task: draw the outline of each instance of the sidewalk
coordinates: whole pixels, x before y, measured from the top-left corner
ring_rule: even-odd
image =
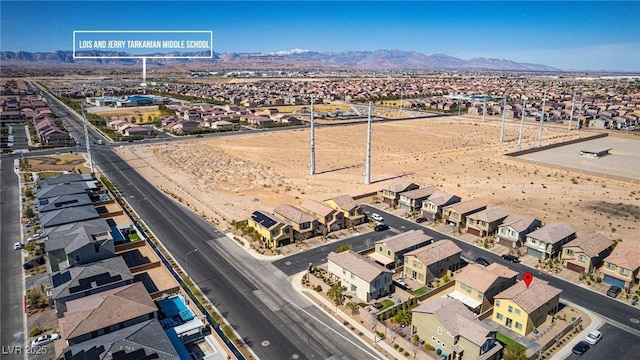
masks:
[[[605,320],[600,317],[594,313],[588,310],[573,303],[568,302],[565,300],[564,302],[584,312],[589,315],[591,319],[591,323],[583,329],[583,331],[576,335],[554,354],[552,356],[549,360],[563,360],[569,357],[572,353],[572,348],[580,341],[584,340],[591,331],[596,330],[605,324]]]

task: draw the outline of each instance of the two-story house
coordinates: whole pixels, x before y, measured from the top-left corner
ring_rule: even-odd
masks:
[[[407,232],[401,233],[382,240],[380,240],[374,243],[374,252],[368,255],[371,258],[375,261],[390,269],[401,269],[404,259],[404,254],[411,251],[427,245],[433,242],[433,238],[427,235],[421,230],[412,230]]]
[[[108,223],[103,219],[94,219],[92,220],[68,223],[48,229],[48,239],[45,244],[49,258],[49,265],[52,272],[60,271],[69,267],[82,265],[105,259],[111,258],[115,256],[115,246],[110,227]]]
[[[305,200],[300,204],[300,209],[314,216],[317,221],[317,234],[324,234],[342,229],[344,225],[344,218],[343,213],[323,203],[312,200]]]
[[[422,217],[428,220],[434,221],[442,219],[442,209],[447,206],[453,204],[460,202],[461,198],[455,195],[450,194],[440,191],[436,191],[426,200],[422,202]]]
[[[452,226],[458,229],[462,229],[466,227],[466,221],[468,216],[472,214],[483,210],[487,208],[486,203],[481,199],[472,199],[449,205],[444,207],[442,211],[443,220],[445,224]]]
[[[541,221],[533,217],[516,213],[510,213],[502,222],[498,227],[497,236],[497,243],[512,248],[518,248],[522,246],[526,240],[526,235],[536,230],[542,226]]]
[[[442,277],[458,269],[460,265],[460,255],[462,251],[457,245],[450,240],[444,239],[435,242],[415,250],[409,252],[404,255],[404,267],[403,272],[404,276],[412,279],[421,284],[425,285],[436,278]]]
[[[521,281],[498,294],[494,298],[494,307],[492,316],[492,320],[497,323],[510,329],[520,335],[525,336],[545,322],[548,315],[553,315],[558,311],[560,294],[562,290],[549,285],[545,282],[535,278],[528,287],[523,281]]]
[[[560,222],[561,223],[552,223],[530,233],[526,237],[525,245],[527,248],[527,254],[537,258],[544,258],[542,259],[555,258],[560,254],[562,246],[572,240],[576,237],[576,231],[568,224]]]
[[[471,310],[477,314],[481,314],[493,307],[493,300],[495,295],[516,283],[518,273],[498,263],[493,263],[485,267],[475,264],[470,264],[465,267],[454,277],[455,283],[454,290],[450,292],[447,296],[461,301]]]
[[[332,252],[328,254],[328,272],[330,277],[340,282],[341,286],[345,287],[347,291],[353,293],[358,298],[366,302],[379,298],[388,294],[392,291],[392,279],[393,271],[389,270],[373,261],[355,252],[349,250],[338,253]]]
[[[389,205],[390,207],[395,208],[398,206],[398,202],[400,198],[400,194],[408,191],[417,189],[420,187],[417,184],[403,181],[398,181],[390,185],[386,188],[382,190],[382,199],[384,203]]]
[[[497,331],[476,318],[475,314],[468,310],[463,303],[456,299],[450,298],[435,298],[418,306],[412,310],[412,333],[417,334],[420,339],[434,348],[437,355],[443,359],[451,360],[470,359],[495,360],[501,359],[503,346],[496,339]]]
[[[314,216],[295,207],[287,204],[283,204],[274,209],[274,214],[279,217],[292,227],[293,231],[293,238],[299,241],[310,238],[315,234],[315,230],[317,226],[317,220]]]
[[[427,200],[430,196],[438,190],[438,188],[434,186],[427,186],[429,187],[420,188],[403,192],[400,195],[398,203],[400,208],[404,211],[409,213],[416,212],[421,210],[423,201]]]
[[[567,269],[581,273],[591,274],[596,269],[602,265],[604,259],[611,251],[613,247],[613,241],[600,233],[595,233],[578,237],[562,246],[562,260],[563,264]]]
[[[496,206],[498,207],[493,207],[468,215],[466,227],[467,232],[476,236],[482,237],[494,235],[497,231],[499,226],[502,222],[511,213],[508,209],[502,206]]]
[[[617,286],[621,288],[631,288],[634,284],[638,284],[639,280],[640,264],[640,250],[625,244],[618,243],[609,256],[605,257],[603,266],[599,270],[601,280],[608,284]]]
[[[261,211],[254,211],[248,220],[248,226],[254,228],[260,236],[260,239],[264,244],[266,248],[273,248],[291,244],[293,237],[293,231],[290,225],[277,220],[275,216],[271,216]]]
[[[343,214],[344,222],[345,227],[353,226],[361,224],[365,221],[365,216],[363,212],[362,207],[358,205],[352,197],[348,195],[341,195],[339,196],[325,200],[322,202],[333,208],[337,210]]]

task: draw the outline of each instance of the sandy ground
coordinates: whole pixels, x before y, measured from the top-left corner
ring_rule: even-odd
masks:
[[[640,246],[640,240],[636,239],[639,216],[640,185],[620,182],[527,164],[501,155],[516,150],[519,124],[516,120],[507,123],[504,143],[499,143],[500,121],[481,122],[470,117],[433,120],[419,120],[374,124],[372,139],[372,185],[363,185],[363,179],[366,145],[366,125],[316,128],[316,176],[309,175],[309,129],[246,135],[215,139],[199,139],[155,145],[150,144],[118,148],[118,152],[153,183],[165,192],[222,225],[221,218],[241,220],[257,209],[270,211],[281,203],[297,205],[305,198],[321,200],[341,194],[357,195],[379,190],[398,180],[412,181],[423,186],[435,185],[445,191],[467,198],[484,198],[491,206],[504,205],[515,212],[533,215],[546,223],[565,221],[578,230],[578,235],[599,231],[610,237]],[[545,127],[542,145],[593,134]],[[531,123],[525,128],[523,150],[537,145],[538,125]]]

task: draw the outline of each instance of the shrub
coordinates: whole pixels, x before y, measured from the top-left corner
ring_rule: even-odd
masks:
[[[318,285],[313,289],[317,292],[321,292],[322,291],[322,287],[319,285]]]
[[[399,348],[399,344],[395,343],[397,344],[394,344],[394,348],[397,349]]]
[[[432,345],[428,344],[424,344],[426,345],[424,347],[426,351],[434,351],[435,349]]]
[[[42,332],[42,331],[39,327],[35,327],[29,332],[29,336],[32,337],[40,335]]]

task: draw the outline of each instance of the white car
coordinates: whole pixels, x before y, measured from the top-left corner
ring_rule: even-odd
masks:
[[[383,217],[376,213],[372,213],[370,217],[374,220],[380,222],[384,221]]]
[[[598,343],[602,338],[602,334],[600,331],[594,330],[587,335],[585,341],[591,345],[594,345]]]
[[[27,239],[27,242],[32,241],[38,240],[41,236],[39,233],[37,233]]]
[[[23,248],[23,244],[21,242],[18,242],[14,243],[14,249],[17,250],[21,249]]]
[[[42,335],[35,339],[31,342],[32,347],[41,346],[45,345],[54,341],[60,338],[59,334],[55,333],[48,335]]]

